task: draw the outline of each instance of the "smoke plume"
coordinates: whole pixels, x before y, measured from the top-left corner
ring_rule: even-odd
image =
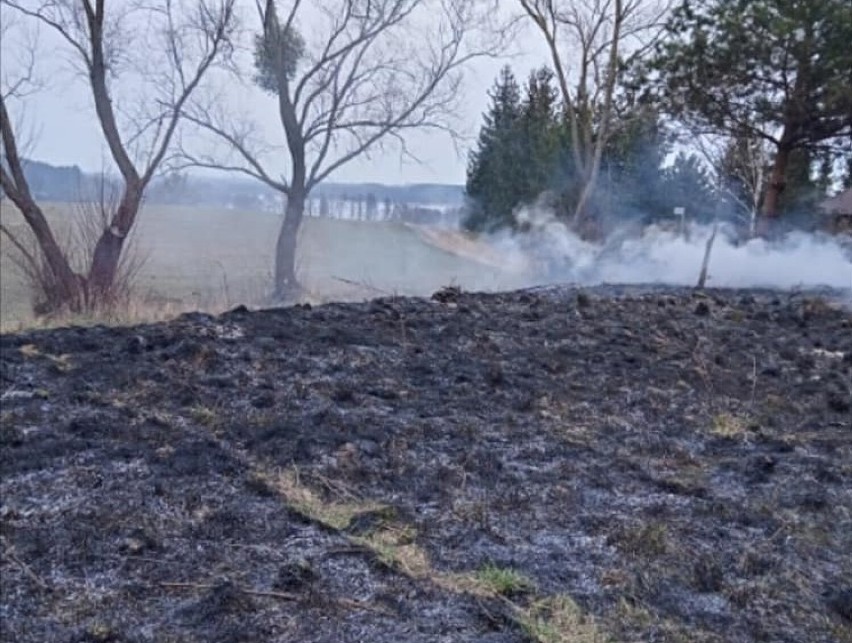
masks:
[[[497,235],[489,241],[505,255],[506,265],[518,266],[530,283],[570,282],[582,285],[615,284],[660,284],[694,286],[698,279],[707,240],[714,226],[689,224],[682,230],[676,226],[624,227],[609,235],[603,243],[592,243],[582,240],[545,208],[533,206],[520,209],[515,217],[525,233]],[[739,242],[733,229],[722,225],[714,244],[709,265],[708,286],[730,288],[763,287],[787,289],[821,287],[852,290],[852,244],[823,233],[792,232],[777,240],[754,239]]]

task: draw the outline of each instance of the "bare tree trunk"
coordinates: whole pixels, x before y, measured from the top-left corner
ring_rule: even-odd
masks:
[[[791,151],[783,147],[778,149],[773,165],[769,183],[768,185],[762,213],[765,218],[774,219],[779,216],[779,210],[780,197],[786,187],[786,173]]]
[[[88,294],[91,299],[90,303],[105,303],[104,298],[109,296],[117,276],[122,256],[122,252],[128,235],[137,217],[140,207],[144,187],[140,182],[127,188],[109,227],[104,229],[95,246],[92,256],[87,282]]]
[[[609,56],[606,69],[603,105],[600,115],[600,123],[587,169],[587,173],[580,199],[577,205],[574,216],[574,223],[575,227],[579,224],[585,214],[588,204],[596,187],[604,149],[612,134],[610,124],[613,108],[614,96],[618,73],[619,55],[622,36],[622,26],[625,19],[625,8],[622,0],[615,0],[613,15],[613,23]]]
[[[300,287],[296,273],[296,259],[299,231],[304,215],[306,194],[304,188],[297,188],[294,185],[287,199],[284,221],[280,230],[276,246],[275,269],[275,289],[274,294],[276,299],[285,300],[297,294]]]
[[[74,272],[66,256],[59,246],[40,208],[33,202],[20,201],[7,192],[8,196],[16,205],[29,225],[53,277],[52,283],[45,285],[46,304],[50,311],[66,307],[75,312],[80,309],[84,279]]]
[[[3,97],[0,95],[0,132],[2,140],[3,153],[9,172],[0,165],[0,185],[6,194],[18,208],[32,231],[52,275],[52,283],[45,285],[46,302],[52,310],[66,305],[76,311],[80,305],[81,283],[82,279],[73,270],[66,256],[58,244],[47,220],[42,211],[33,198],[25,177],[9,115]],[[38,272],[38,267],[34,265],[32,269]]]
[[[626,57],[622,57],[625,41],[631,36],[657,30],[661,16],[665,13],[668,2],[643,16],[643,2],[636,0],[609,0],[605,2],[561,2],[557,0],[520,0],[521,7],[541,33],[546,41],[571,129],[574,163],[582,188],[572,216],[572,225],[576,230],[588,217],[589,207],[595,193],[604,151],[614,134],[613,116],[620,66],[648,49],[659,35],[659,31]],[[568,69],[563,63],[557,33],[561,26],[567,30],[566,37],[575,41],[577,85],[573,93],[569,86]]]
[[[574,229],[577,230],[586,217],[590,200],[597,185],[597,180],[600,164],[600,159],[593,160],[587,176],[583,177],[583,185],[582,190],[574,211],[572,222]]]
[[[714,226],[711,234],[705,246],[705,250],[697,286],[698,289],[704,289],[708,274],[709,263],[713,245],[718,231],[718,222],[714,222]]]
[[[5,101],[8,96],[23,97],[19,84],[0,97],[0,121],[4,162],[0,166],[2,187],[19,207],[34,234],[57,285],[49,284],[48,303],[53,308],[63,306],[96,308],[102,304],[111,305],[126,240],[137,218],[145,189],[166,157],[185,105],[209,69],[218,59],[229,56],[235,0],[198,0],[196,9],[181,8],[179,25],[174,2],[150,8],[150,34],[163,30],[169,50],[162,63],[170,73],[152,72],[146,84],[154,95],[134,126],[136,131],[123,131],[117,119],[109,82],[119,66],[110,64],[115,59],[125,59],[127,45],[117,15],[110,21],[105,0],[41,0],[37,3],[3,0],[3,4],[52,29],[68,46],[85,70],[102,135],[124,182],[122,199],[95,243],[86,276],[76,275],[54,237],[48,223],[30,194]],[[137,155],[148,160],[139,168],[133,158]],[[140,139],[148,139],[141,149],[136,149]],[[139,68],[144,82],[148,73]]]
[[[780,145],[775,157],[763,205],[763,209],[758,227],[759,234],[764,235],[768,233],[771,226],[779,217],[779,210],[780,198],[786,187],[786,174],[792,149],[786,145]]]

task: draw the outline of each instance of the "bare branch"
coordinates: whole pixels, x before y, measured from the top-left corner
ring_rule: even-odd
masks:
[[[286,181],[280,181],[273,178],[266,170],[259,160],[259,155],[256,150],[251,150],[247,135],[233,130],[226,129],[224,125],[217,124],[215,119],[206,111],[199,114],[193,114],[183,111],[183,118],[228,143],[231,147],[244,161],[245,165],[234,165],[195,154],[182,148],[179,158],[184,162],[177,167],[186,168],[193,167],[237,172],[253,177],[280,192],[287,194],[290,188]]]
[[[227,56],[230,52],[236,0],[219,0],[215,8],[206,2],[198,3],[198,15],[192,27],[201,34],[203,43],[203,53],[189,76],[184,70],[185,62],[179,50],[179,39],[174,28],[174,18],[171,11],[171,2],[167,3],[169,29],[166,40],[170,43],[170,49],[174,66],[180,79],[181,89],[176,99],[168,107],[168,114],[163,116],[161,122],[165,125],[158,131],[155,141],[159,140],[159,145],[155,148],[142,177],[143,184],[147,184],[159,167],[168,151],[171,141],[179,122],[185,105],[200,83],[205,74],[225,50]],[[163,132],[160,137],[159,131]]]
[[[39,264],[35,257],[11,231],[8,227],[1,223],[0,224],[0,231],[7,236],[7,237],[33,271],[38,269]]]
[[[288,196],[287,210],[277,250],[276,280],[278,291],[294,283],[294,255],[298,230],[308,194],[315,186],[358,157],[366,156],[386,143],[395,141],[407,158],[415,158],[405,144],[405,134],[419,128],[452,133],[461,98],[461,80],[465,66],[478,57],[495,56],[505,52],[512,33],[508,26],[495,24],[497,0],[320,0],[290,3],[286,19],[278,18],[276,0],[255,0],[261,28],[255,52],[259,86],[273,96],[288,155],[276,162],[290,173],[287,180],[276,180],[259,148],[232,126],[226,126],[195,104],[184,111],[188,121],[226,145],[237,155],[239,163],[186,152],[183,161],[196,167],[213,167],[254,177]]]
[[[312,8],[298,2],[292,4],[286,19],[276,23],[275,3],[269,0],[256,4],[266,37],[273,40],[298,28],[301,20],[311,16],[311,32],[316,35],[307,45],[293,77],[282,76],[276,90],[279,115],[289,148],[291,177],[287,184],[302,183],[307,191],[343,166],[388,138],[398,140],[398,133],[423,127],[451,132],[451,121],[459,105],[461,70],[474,58],[500,54],[509,34],[496,28],[489,11],[497,5],[485,0],[375,0],[365,3],[358,0],[320,0]],[[262,167],[259,155],[241,139],[214,122],[203,123],[196,113],[193,122],[232,146],[245,162],[245,168],[269,186],[273,173]],[[422,31],[432,24],[429,35]]]
[[[5,98],[21,95],[21,84],[11,85],[11,90],[3,90],[1,108],[4,161],[0,178],[4,189],[19,208],[33,232],[62,292],[60,299],[77,298],[81,285],[87,299],[109,296],[121,279],[122,251],[137,218],[145,190],[169,153],[184,107],[210,69],[231,54],[236,0],[195,0],[186,3],[169,0],[149,6],[135,0],[107,2],[103,0],[0,0],[0,5],[32,23],[50,28],[62,40],[85,73],[103,138],[123,179],[123,191],[114,208],[109,208],[109,221],[98,228],[100,236],[87,250],[91,256],[88,274],[84,277],[74,274],[67,258],[54,239],[50,226],[30,193]],[[149,46],[155,37],[160,37],[162,46]],[[132,111],[121,106],[138,105]]]
[[[546,42],[562,98],[573,142],[572,153],[583,188],[575,211],[574,224],[579,223],[596,182],[604,149],[621,126],[614,117],[616,92],[622,67],[648,52],[662,35],[663,20],[673,4],[672,0],[517,0],[522,11]]]

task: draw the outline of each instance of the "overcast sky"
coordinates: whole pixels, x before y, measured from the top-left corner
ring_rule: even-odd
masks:
[[[433,133],[413,133],[408,136],[409,147],[423,162],[402,161],[397,150],[391,150],[353,161],[333,175],[329,180],[355,182],[378,182],[392,184],[421,182],[464,183],[468,151],[473,144],[489,100],[487,94],[502,65],[510,63],[521,79],[531,69],[546,62],[546,58],[535,34],[528,32],[517,43],[520,53],[509,59],[480,59],[470,64],[465,76],[463,111],[460,115],[464,130],[470,137],[457,151],[448,135]],[[34,142],[27,154],[35,159],[58,165],[78,165],[85,171],[96,172],[104,168],[112,169],[112,163],[95,120],[88,87],[83,78],[73,72],[59,40],[43,30],[38,37],[42,58],[38,70],[42,78],[52,78],[40,92],[26,98],[24,104],[15,104],[16,117],[25,124],[25,131]],[[273,136],[280,137],[280,125],[276,122],[273,105],[260,94],[236,86],[233,98],[243,110],[259,112],[258,121]],[[2,41],[2,64],[6,73],[13,69],[16,44],[10,36]],[[260,106],[272,107],[268,114]]]

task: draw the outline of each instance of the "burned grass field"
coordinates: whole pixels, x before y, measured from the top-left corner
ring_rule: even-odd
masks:
[[[852,630],[852,315],[826,298],[808,294],[632,288],[554,289],[487,295],[442,291],[429,300],[405,298],[208,316],[194,313],[168,323],[128,328],[91,327],[2,335],[2,532],[2,630],[4,641],[499,641],[851,641]]]

